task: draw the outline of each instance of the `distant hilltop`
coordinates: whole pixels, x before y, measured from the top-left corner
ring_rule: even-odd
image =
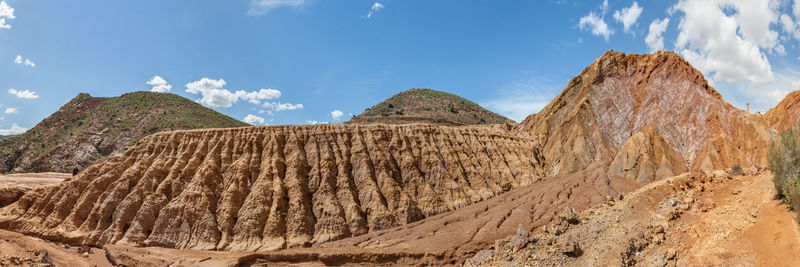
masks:
[[[0,169],[4,172],[72,172],[73,168],[77,167],[82,169],[106,157],[125,150],[146,135],[162,131],[186,129],[240,127],[248,125],[175,94],[147,92],[135,92],[116,97],[93,97],[86,93],[81,93],[34,127],[25,133],[0,140]]]
[[[390,98],[367,109],[362,113],[352,118],[346,123],[380,123],[393,124],[416,123],[431,123],[441,125],[469,125],[513,123],[513,121],[503,116],[490,111],[473,102],[453,94],[429,89],[410,89],[394,95]]]

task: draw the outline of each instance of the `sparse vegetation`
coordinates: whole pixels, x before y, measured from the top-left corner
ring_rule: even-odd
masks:
[[[65,149],[57,149],[69,140],[74,140],[78,143],[94,143],[87,140],[92,136],[99,135],[103,141],[106,149],[100,149],[100,155],[91,155],[91,161],[102,158],[116,149],[135,144],[136,140],[146,135],[169,130],[234,127],[246,126],[246,124],[200,105],[188,99],[173,94],[146,92],[135,92],[116,97],[92,97],[87,94],[80,94],[61,109],[42,121],[35,127],[23,134],[10,137],[0,141],[0,166],[0,170],[9,171],[21,166],[24,171],[66,171],[50,169],[46,164],[38,163],[34,166],[30,164],[40,158],[50,156],[54,153],[68,153]],[[121,143],[116,140],[134,140],[134,142],[126,141]]]
[[[800,128],[795,126],[785,132],[776,140],[772,142],[769,148],[768,157],[769,165],[773,174],[773,181],[779,198],[783,198],[786,203],[800,215]]]
[[[731,174],[736,176],[740,176],[745,175],[745,173],[743,169],[740,165],[733,165],[731,168]]]
[[[435,124],[461,125],[466,124],[495,124],[512,122],[507,118],[487,110],[475,103],[453,94],[429,89],[411,89],[400,93],[366,110],[362,113],[351,118],[350,123],[371,122],[376,118],[375,122],[389,123],[398,122],[402,123],[415,122],[431,122]]]

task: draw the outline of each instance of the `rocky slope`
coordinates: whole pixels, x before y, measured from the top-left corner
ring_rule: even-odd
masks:
[[[736,165],[749,166],[765,164],[765,149],[770,137],[769,128],[750,118],[748,114],[723,101],[718,92],[708,85],[702,74],[674,52],[657,52],[653,54],[627,54],[609,50],[572,80],[556,98],[540,112],[530,116],[520,123],[519,130],[539,136],[544,144],[543,153],[547,161],[546,174],[553,175],[571,173],[585,168],[595,162],[613,161],[610,175],[622,175],[621,170],[642,181],[650,181],[659,170],[666,171],[660,177],[677,174],[683,169],[711,171]],[[637,156],[654,150],[659,155]],[[641,138],[658,141],[643,144]],[[629,140],[640,133],[645,135]],[[636,158],[645,160],[640,165]],[[638,142],[626,146],[625,142]]]
[[[488,127],[444,127],[420,124],[405,125],[337,125],[262,127],[165,132],[146,137],[122,156],[112,158],[91,167],[56,188],[37,190],[27,194],[19,201],[1,210],[0,227],[56,240],[85,245],[124,244],[218,250],[270,250],[321,243],[405,224],[489,198],[512,188],[533,183],[542,177],[538,145],[529,135]]]
[[[105,157],[123,151],[146,135],[162,131],[186,129],[240,127],[246,124],[202,106],[192,101],[173,94],[146,92],[135,92],[116,97],[93,97],[85,93],[81,93],[47,118],[25,133],[0,140],[0,172],[71,172],[76,167],[83,169]]]
[[[800,90],[789,93],[777,106],[767,111],[763,116],[767,124],[775,129],[777,134],[786,131],[792,126],[797,124],[800,119]]]
[[[417,123],[431,123],[441,125],[462,125],[495,124],[513,123],[513,121],[503,116],[490,111],[473,102],[453,94],[429,89],[410,89],[397,94],[354,117],[347,123],[385,123],[394,124]]]
[[[711,176],[700,173],[690,173],[651,183],[625,196],[623,200],[610,201],[577,214],[572,222],[557,221],[534,232],[520,248],[514,250],[508,246],[497,246],[483,251],[467,262],[477,265],[497,266],[722,266],[794,266],[800,257],[800,236],[794,214],[781,201],[774,198],[776,192],[769,172],[759,174],[753,168],[744,170],[745,175],[731,175],[729,171],[717,170]]]

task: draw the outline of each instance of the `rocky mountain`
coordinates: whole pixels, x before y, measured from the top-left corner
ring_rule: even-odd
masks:
[[[468,125],[513,123],[513,121],[503,116],[490,111],[473,102],[453,94],[429,89],[410,89],[397,94],[386,100],[368,109],[351,119],[346,123],[381,123],[394,124],[417,123],[431,123],[441,125]]]
[[[418,124],[404,125],[338,125],[258,127],[164,132],[146,137],[124,154],[93,166],[55,188],[38,189],[2,210],[1,227],[48,238],[87,245],[123,244],[216,250],[270,250],[321,243],[402,225],[490,198],[512,188],[533,183],[542,178],[537,142],[527,134],[480,126],[448,127]]]
[[[642,182],[672,176],[687,170],[705,170],[723,169],[734,165],[751,166],[765,164],[764,152],[770,139],[769,128],[742,111],[725,102],[714,88],[709,86],[702,74],[674,52],[657,52],[653,54],[627,54],[609,50],[568,83],[565,89],[541,111],[526,118],[519,126],[520,131],[532,133],[542,140],[548,175],[573,173],[597,162],[611,162],[610,175],[633,177]]]
[[[163,131],[186,129],[240,127],[246,124],[202,106],[190,100],[174,94],[147,92],[135,92],[116,97],[93,97],[85,93],[79,94],[57,111],[23,134],[13,136],[0,140],[0,169],[4,172],[70,172],[76,167],[83,169],[104,158],[124,151],[146,135]]]

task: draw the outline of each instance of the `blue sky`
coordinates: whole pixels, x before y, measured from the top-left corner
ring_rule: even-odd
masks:
[[[748,102],[754,110],[764,111],[776,104],[785,94],[800,87],[800,1],[731,0],[545,1],[382,0],[378,1],[273,0],[199,1],[50,1],[0,0],[0,96],[0,134],[19,133],[39,122],[82,91],[95,96],[116,96],[131,91],[158,90],[179,94],[235,118],[257,124],[304,124],[318,122],[340,122],[401,91],[411,88],[430,88],[455,93],[518,121],[542,108],[578,73],[608,49],[643,54],[659,48],[679,52],[706,75],[727,101],[741,108]]]

